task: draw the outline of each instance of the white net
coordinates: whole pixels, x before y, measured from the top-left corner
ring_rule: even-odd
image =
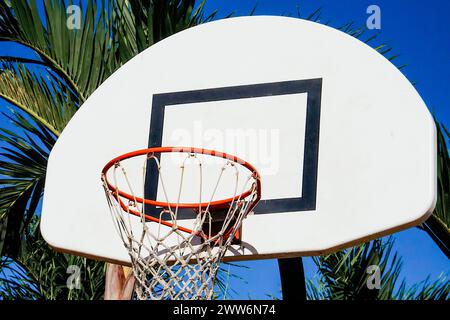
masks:
[[[213,175],[211,168],[206,170],[201,155],[194,153],[184,153],[178,159],[179,178],[177,182],[175,202],[169,199],[170,186],[166,186],[159,157],[151,153],[146,155],[142,165],[142,180],[138,182],[131,177],[124,164],[125,160],[115,162],[107,174],[101,175],[111,213],[119,234],[130,256],[136,281],[135,292],[137,298],[145,300],[186,300],[209,299],[214,298],[214,285],[220,263],[231,244],[239,242],[240,230],[243,220],[259,199],[257,181],[259,177],[256,172],[238,170],[239,164],[224,158],[214,158],[223,162],[217,167],[220,171]],[[152,161],[157,171],[164,204],[155,205],[144,200],[145,190],[145,174]],[[234,177],[234,182],[232,186],[227,181],[227,187],[232,189],[232,195],[227,202],[219,205],[215,201],[226,171],[231,171]],[[199,203],[191,203],[188,210],[181,201],[184,188],[197,190]],[[205,174],[213,176],[215,183],[209,186],[212,190],[204,191]],[[184,181],[188,177],[187,170],[194,170],[198,179],[194,180],[200,185],[193,186],[191,181]],[[178,219],[184,209],[191,212],[192,219]],[[206,202],[200,201],[203,197],[208,198]],[[125,189],[127,194],[121,194]]]

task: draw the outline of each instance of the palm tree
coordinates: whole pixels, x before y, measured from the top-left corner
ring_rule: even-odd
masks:
[[[96,281],[104,271],[103,263],[56,253],[50,250],[39,235],[37,214],[44,187],[46,167],[49,152],[68,121],[92,92],[113,72],[125,62],[146,48],[169,35],[214,18],[215,13],[205,16],[202,3],[194,10],[195,0],[178,1],[174,0],[135,0],[89,1],[81,2],[83,15],[80,29],[70,29],[66,27],[67,18],[65,0],[45,1],[41,12],[36,1],[9,0],[0,3],[0,41],[17,44],[31,52],[27,57],[12,55],[0,56],[0,97],[9,104],[3,106],[4,115],[12,122],[14,129],[0,128],[0,138],[4,143],[3,151],[0,155],[0,252],[2,257],[1,271],[24,279],[28,285],[27,297],[40,298],[77,298],[94,299],[102,296],[104,286]],[[65,274],[65,268],[71,264],[83,266],[87,278],[81,294],[66,289],[66,280],[60,277]],[[3,278],[10,293],[20,295],[23,286],[15,286]]]
[[[40,235],[39,231],[34,229],[38,226],[36,216],[30,224],[31,231],[27,232],[26,239],[19,256],[14,259],[3,257],[0,261],[0,299],[42,299],[63,300],[67,299],[84,300],[95,300],[103,298],[105,265],[99,262],[70,255],[57,253],[47,245]],[[76,272],[80,275],[79,281],[69,276]]]
[[[93,0],[81,2],[83,15],[80,29],[70,29],[66,27],[67,18],[65,0],[44,1],[42,7],[34,0],[6,0],[0,3],[0,41],[4,44],[15,44],[29,52],[25,56],[14,54],[0,56],[0,97],[6,102],[0,106],[3,115],[11,122],[10,126],[0,128],[0,137],[4,146],[0,155],[0,251],[2,258],[0,266],[0,293],[4,298],[15,297],[62,299],[97,299],[103,295],[103,284],[104,264],[86,259],[54,252],[43,241],[38,231],[40,202],[44,189],[46,166],[49,153],[56,140],[69,120],[87,98],[107,77],[128,60],[146,48],[172,34],[195,25],[212,20],[216,14],[205,15],[203,2],[194,9],[195,0]],[[448,151],[444,134],[448,135],[447,131],[439,126],[439,201],[434,215],[423,227],[448,255],[449,233],[449,167]],[[81,290],[68,289],[66,283],[66,270],[69,265],[82,266]],[[340,29],[358,38],[363,34],[361,29],[354,29],[350,23]],[[391,49],[382,45],[375,47],[382,54],[388,55]],[[320,17],[319,9],[307,18],[318,21]],[[373,41],[372,37],[365,42]]]
[[[426,231],[446,256],[450,259],[450,168],[449,147],[446,141],[450,142],[450,134],[446,127],[436,121],[437,130],[438,136],[437,140],[438,154],[437,171],[438,179],[438,196],[435,210],[428,220],[421,226],[419,228]]]
[[[393,237],[384,241],[380,239],[329,255],[312,258],[318,269],[316,276],[307,282],[307,297],[311,300],[321,299],[338,300],[445,300],[450,297],[450,281],[443,276],[433,282],[426,280],[418,284],[408,287],[403,279],[399,284],[399,278],[403,263],[397,253],[392,254],[394,242]],[[368,276],[369,265],[378,267],[379,286],[370,286],[366,283],[371,280]]]

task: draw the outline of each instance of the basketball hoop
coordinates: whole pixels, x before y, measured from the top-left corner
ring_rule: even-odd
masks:
[[[131,152],[115,158],[108,162],[102,171],[101,177],[106,194],[109,207],[118,232],[130,256],[136,283],[135,291],[138,299],[177,299],[212,299],[214,292],[214,283],[219,265],[228,249],[240,236],[240,231],[243,220],[257,204],[261,196],[261,185],[259,173],[251,164],[237,157],[213,150],[187,147],[157,147]],[[177,183],[175,200],[170,199],[169,194],[174,189],[172,185],[166,186],[162,168],[161,154],[178,154],[180,156],[171,158],[171,164],[175,163],[180,173]],[[151,165],[156,170],[163,200],[145,198],[146,174]],[[196,195],[199,201],[186,202],[181,199],[187,185],[184,180],[188,170],[195,168],[198,186],[190,185],[186,188],[198,191]],[[231,170],[234,178],[232,189],[229,196],[216,200],[217,194],[225,173]],[[212,170],[205,161],[213,158],[219,163],[215,166],[219,171],[209,191],[205,192],[204,180],[212,178],[203,175],[205,170],[207,175],[212,175]],[[138,175],[127,172],[125,162],[142,159],[142,168],[141,179],[136,179]],[[179,217],[182,210],[191,212],[192,219],[184,220]],[[208,201],[202,201],[206,193]]]

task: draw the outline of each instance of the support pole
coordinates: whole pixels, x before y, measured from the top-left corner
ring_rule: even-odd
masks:
[[[278,263],[282,288],[282,292],[283,300],[287,300],[306,301],[306,288],[304,272],[303,263],[301,258],[281,258],[283,259],[278,259]]]
[[[130,300],[132,297],[135,280],[131,268],[123,266],[107,263],[105,279],[105,287],[104,300]]]

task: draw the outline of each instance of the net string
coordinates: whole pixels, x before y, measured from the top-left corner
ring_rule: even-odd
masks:
[[[145,175],[148,165],[148,161],[155,161],[156,166],[162,191],[167,207],[161,209],[159,216],[159,223],[148,221],[145,217],[146,205],[138,201],[125,168],[119,161],[112,169],[113,182],[116,192],[111,191],[103,178],[107,200],[116,229],[130,256],[136,283],[135,291],[137,299],[211,299],[214,294],[214,284],[219,266],[247,214],[252,203],[256,198],[255,178],[252,172],[244,181],[241,193],[237,197],[239,185],[239,171],[234,163],[225,158],[206,207],[202,208],[200,204],[203,197],[203,167],[202,160],[195,154],[188,154],[180,166],[181,171],[175,206],[171,207],[165,183],[160,161],[154,154],[149,154],[144,161],[143,168],[143,181],[141,191],[145,189]],[[189,158],[197,162],[199,178],[199,205],[191,233],[187,233],[178,228],[178,220],[179,206],[184,185],[186,164]],[[228,205],[219,231],[213,233],[213,226],[215,210],[211,205],[222,179],[224,171],[232,167],[235,171],[235,180],[232,200]],[[120,205],[124,203],[118,192],[118,177],[119,173],[125,182],[126,187],[133,199],[126,207]],[[164,215],[169,216],[172,228],[161,224]],[[250,188],[252,193],[243,200],[242,193]],[[131,208],[140,215],[136,218],[132,215]],[[157,224],[156,233],[153,225]]]

